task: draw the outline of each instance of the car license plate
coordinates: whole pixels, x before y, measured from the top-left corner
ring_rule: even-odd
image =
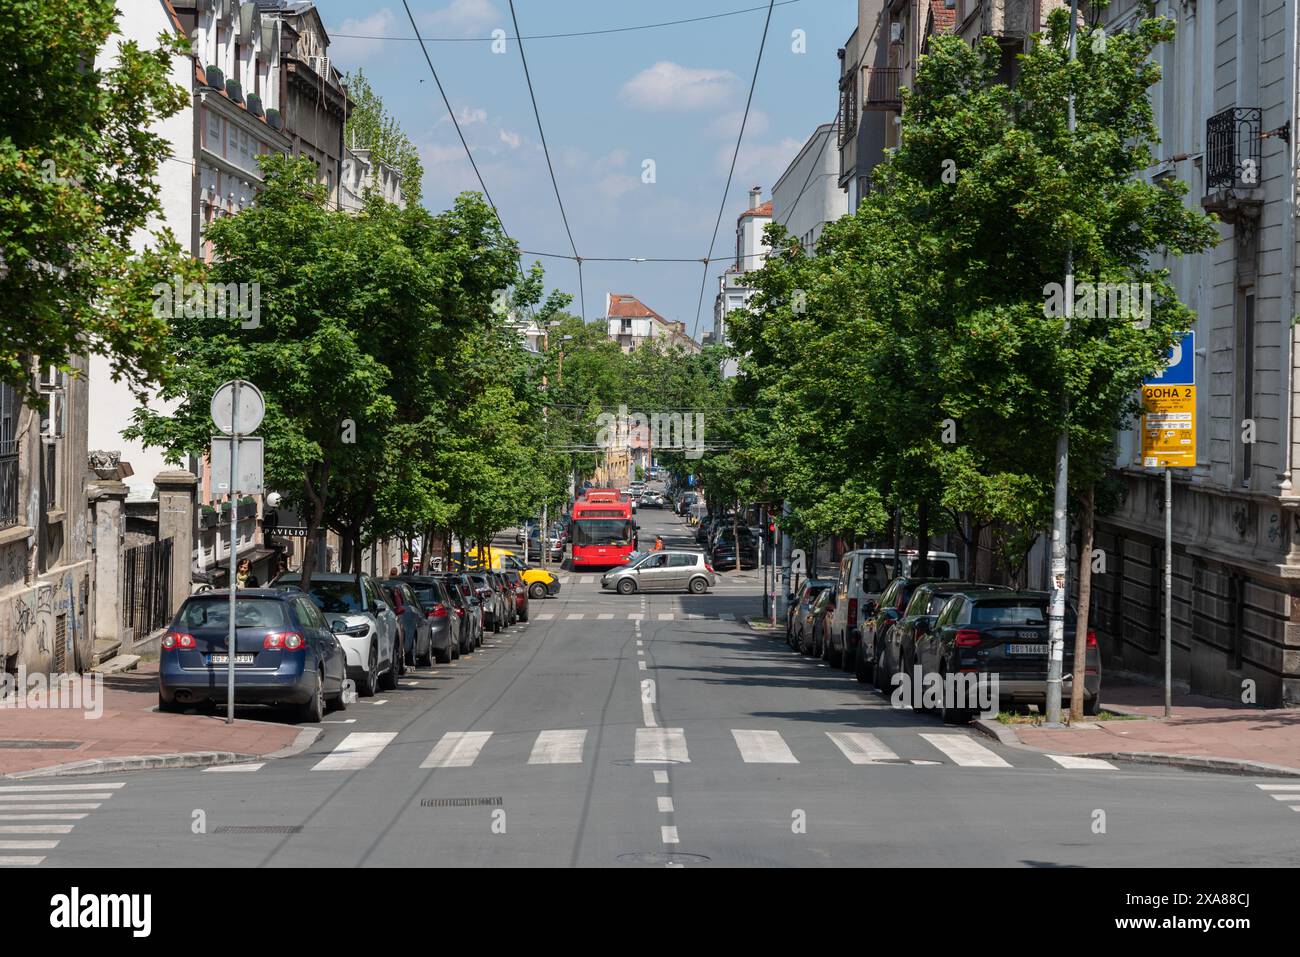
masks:
[[[1033,655],[1046,656],[1048,649],[1047,643],[1026,644],[1009,643],[1005,647],[1008,654],[1015,655]]]
[[[211,654],[209,661],[210,664],[229,664],[229,656],[225,654]],[[250,654],[236,654],[235,659],[235,664],[252,664],[256,655]]]

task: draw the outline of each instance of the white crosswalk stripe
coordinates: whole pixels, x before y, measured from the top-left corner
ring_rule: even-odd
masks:
[[[536,616],[539,621],[553,620],[555,616],[551,613],[541,613]]]
[[[1068,769],[1107,770],[1119,770],[1112,764],[1104,760],[1073,755],[1060,755],[1048,754],[1047,757],[1061,766]]]
[[[875,735],[859,732],[826,732],[829,738],[851,763],[857,765],[899,760],[899,756],[879,740]]]
[[[204,768],[202,773],[233,773],[238,772],[249,773],[258,771],[265,766],[265,762],[256,762],[252,763],[223,765]]]
[[[965,767],[1012,767],[1008,763],[992,751],[963,734],[920,734],[921,737],[942,752],[956,764]]]
[[[636,763],[658,763],[665,762],[686,763],[690,762],[684,731],[680,728],[637,728],[635,736],[635,748],[634,757]]]
[[[611,613],[602,613],[597,616],[598,620],[612,620],[615,616]]]
[[[582,760],[584,742],[587,734],[587,730],[551,730],[539,733],[527,763],[531,765],[554,764],[580,764]]]
[[[799,763],[778,731],[769,730],[739,730],[733,729],[731,733],[745,763],[762,763],[793,764]]]
[[[473,765],[484,746],[491,737],[494,732],[477,731],[473,732],[447,732],[420,765],[421,769],[465,767],[469,767]]]
[[[315,771],[355,770],[367,767],[397,736],[396,732],[354,732],[347,735],[335,748],[332,752],[311,768]]]
[[[663,621],[669,621],[674,619],[674,613],[658,613],[658,620]]]
[[[595,580],[594,576],[581,576],[579,583],[585,585],[592,584]]]
[[[626,616],[628,620],[636,621],[640,621],[644,619],[644,614],[640,613],[630,613]]]
[[[16,851],[54,850],[61,842],[48,836],[67,836],[73,831],[75,823],[57,823],[81,821],[126,785],[122,782],[98,782],[93,783],[0,785],[0,821],[25,823],[0,823],[0,868],[39,866],[47,860],[46,856],[6,853]]]
[[[571,613],[567,615],[566,620],[571,621],[576,621],[583,620],[585,616],[583,613]]]

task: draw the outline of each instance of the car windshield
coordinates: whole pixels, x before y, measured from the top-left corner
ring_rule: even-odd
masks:
[[[229,597],[213,596],[201,598],[192,598],[186,603],[180,614],[177,627],[189,631],[213,629],[229,629]],[[290,625],[284,602],[270,599],[238,598],[236,605],[236,626],[240,628],[284,628]]]
[[[573,544],[577,546],[586,545],[617,545],[621,546],[631,544],[635,534],[634,523],[629,520],[611,519],[578,519],[574,524]]]
[[[324,613],[357,613],[364,610],[358,585],[354,579],[347,581],[313,581],[309,597]]]
[[[430,606],[440,601],[441,598],[437,591],[435,586],[431,584],[425,583],[423,584],[412,584],[411,586],[416,596],[423,605]]]
[[[866,593],[879,593],[884,591],[893,576],[893,565],[892,560],[873,559],[868,558],[863,560],[862,587]]]
[[[990,625],[1024,625],[1037,626],[1047,624],[1047,607],[1045,601],[1014,599],[981,602],[975,604],[972,611],[972,623]],[[1067,623],[1072,624],[1074,620],[1073,610],[1067,607],[1066,614]]]

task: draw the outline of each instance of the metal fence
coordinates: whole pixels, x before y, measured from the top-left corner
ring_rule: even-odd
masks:
[[[168,624],[172,615],[171,602],[171,575],[173,540],[169,538],[123,550],[122,555],[122,613],[124,626],[132,630],[134,638],[139,639]]]
[[[1261,185],[1260,161],[1261,157],[1261,108],[1229,108],[1209,118],[1206,131],[1206,175],[1207,189],[1253,188]]]

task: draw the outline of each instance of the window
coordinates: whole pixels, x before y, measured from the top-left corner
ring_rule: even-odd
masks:
[[[694,567],[697,563],[697,556],[685,554],[674,554],[669,556],[668,567]]]
[[[905,616],[909,617],[927,613],[925,610],[929,601],[930,591],[925,588],[919,588],[914,594],[905,611]],[[945,599],[940,598],[935,598],[942,608]]]
[[[20,407],[16,391],[11,386],[0,384],[0,529],[18,524],[19,487],[18,444],[16,439],[17,421]]]
[[[667,563],[667,557],[663,555],[653,555],[648,558],[638,566],[639,570],[647,570],[665,567]]]

